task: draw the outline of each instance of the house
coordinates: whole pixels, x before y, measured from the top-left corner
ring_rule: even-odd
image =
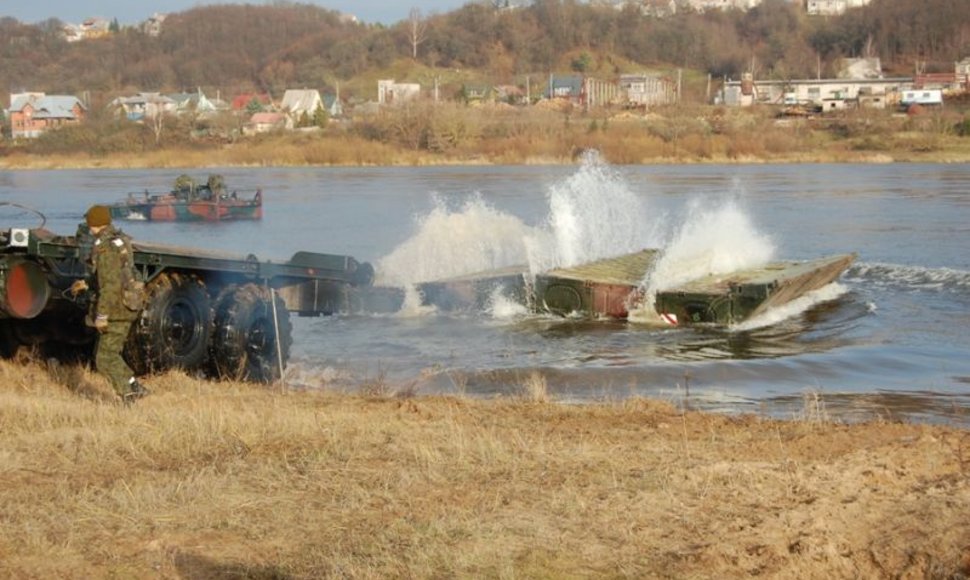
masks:
[[[279,130],[293,129],[293,121],[286,114],[278,112],[256,112],[250,119],[243,128],[243,134],[250,135],[269,132]]]
[[[175,93],[167,95],[175,104],[174,110],[178,115],[193,114],[203,117],[211,116],[217,113],[228,109],[228,105],[219,99],[210,99],[199,89],[193,93]]]
[[[378,80],[378,102],[380,105],[397,104],[410,101],[416,98],[420,95],[420,85],[416,83],[398,83],[393,80]]]
[[[527,97],[526,93],[521,87],[514,85],[499,85],[495,87],[496,99],[501,102],[512,104],[523,104],[527,102]]]
[[[35,138],[48,130],[67,125],[79,124],[85,117],[88,108],[75,96],[66,96],[46,95],[42,93],[21,93],[11,95],[10,99],[11,103],[8,113],[11,130],[11,137],[16,138]]]
[[[912,90],[904,90],[900,99],[900,104],[905,107],[912,105],[931,106],[941,106],[943,103],[943,91],[940,89],[914,89]]]
[[[312,119],[318,109],[324,106],[319,91],[308,89],[300,90],[286,90],[280,104],[280,109],[289,115],[291,119],[295,122],[305,115]]]
[[[729,106],[747,106],[756,104],[781,105],[791,102],[802,104],[810,104],[832,110],[855,105],[870,104],[885,106],[899,102],[902,91],[912,88],[913,78],[847,79],[816,79],[755,81],[747,73],[741,81],[727,81],[722,88],[720,101]]]
[[[344,116],[344,111],[342,102],[338,94],[326,94],[322,96],[323,106],[330,118],[339,118]]]
[[[69,42],[74,42],[105,37],[110,34],[110,24],[105,18],[87,18],[80,25],[66,24],[63,28],[63,32],[65,39]]]
[[[235,112],[251,111],[250,108],[254,102],[264,111],[272,106],[272,98],[267,94],[243,93],[233,98],[230,103],[230,109]]]
[[[155,13],[141,24],[141,28],[144,33],[149,36],[156,37],[160,35],[164,22],[168,15],[164,13]]]
[[[710,10],[722,10],[722,11],[734,9],[745,11],[749,10],[761,4],[761,0],[686,0],[686,4],[692,9],[698,12],[702,12]]]
[[[552,99],[564,99],[573,102],[578,103],[582,102],[584,95],[583,91],[584,87],[584,81],[583,77],[576,75],[567,75],[558,77],[550,76],[546,97]]]
[[[967,57],[962,60],[956,63],[955,64],[955,75],[962,79],[964,86],[967,87],[968,81],[970,78],[970,57]]]
[[[807,0],[805,7],[807,14],[821,16],[834,16],[844,14],[847,10],[867,6],[872,0]]]
[[[676,102],[677,92],[676,83],[667,77],[655,74],[624,74],[619,77],[619,86],[621,93],[625,95],[625,104],[634,107],[642,107],[671,104]]]
[[[119,97],[109,102],[109,107],[122,111],[127,119],[134,122],[140,122],[147,118],[154,118],[161,114],[175,114],[177,106],[176,102],[169,97],[156,93],[146,92],[148,93],[139,93],[130,97]]]

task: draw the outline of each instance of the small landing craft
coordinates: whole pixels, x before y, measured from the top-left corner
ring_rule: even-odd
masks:
[[[210,175],[205,184],[198,184],[189,175],[181,175],[176,179],[174,187],[170,192],[155,194],[146,191],[142,193],[130,193],[127,199],[109,206],[113,218],[118,219],[146,221],[209,221],[250,220],[262,218],[262,191],[248,192],[230,191],[226,186],[221,175]]]

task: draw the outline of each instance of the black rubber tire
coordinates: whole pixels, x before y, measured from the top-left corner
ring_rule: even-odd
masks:
[[[215,326],[210,355],[211,366],[215,375],[222,379],[270,383],[280,378],[280,371],[287,363],[292,342],[292,327],[287,309],[281,298],[274,291],[271,296],[276,305],[276,325],[274,325],[273,304],[270,300],[270,291],[255,284],[247,284],[225,293],[216,308]],[[280,343],[277,348],[277,335]]]
[[[133,327],[129,340],[126,358],[137,375],[176,368],[192,372],[204,364],[208,355],[213,316],[210,297],[203,283],[196,277],[174,273],[166,273],[153,280],[147,287],[146,305]]]

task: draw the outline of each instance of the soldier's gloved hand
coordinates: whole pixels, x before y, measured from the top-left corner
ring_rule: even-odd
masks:
[[[106,331],[108,327],[108,316],[99,314],[95,317],[94,322],[94,327],[97,331],[102,333]]]
[[[83,279],[79,279],[72,283],[69,289],[72,296],[77,296],[88,289],[88,283]]]

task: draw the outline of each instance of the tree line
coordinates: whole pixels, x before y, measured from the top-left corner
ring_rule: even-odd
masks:
[[[662,18],[646,14],[631,3],[621,10],[572,0],[534,0],[529,6],[512,10],[501,8],[502,2],[475,2],[448,13],[423,15],[414,9],[408,19],[391,26],[358,24],[342,18],[338,13],[311,5],[288,3],[202,6],[170,15],[157,38],[127,26],[105,38],[67,44],[61,34],[62,23],[56,19],[28,25],[9,17],[0,18],[0,91],[7,93],[27,90],[91,96],[91,100],[134,91],[193,91],[200,87],[208,93],[268,92],[278,98],[286,88],[348,86],[344,96],[354,97],[352,79],[380,75],[396,62],[409,59],[431,69],[470,70],[493,83],[514,83],[523,76],[575,71],[606,76],[650,68],[679,67],[733,79],[750,70],[759,78],[791,79],[833,75],[838,57],[878,56],[889,73],[910,74],[917,66],[926,71],[952,70],[954,61],[970,56],[970,15],[965,0],[874,0],[867,6],[836,17],[809,17],[799,5],[783,0],[768,0],[748,11],[712,11],[698,13],[687,10]]]

